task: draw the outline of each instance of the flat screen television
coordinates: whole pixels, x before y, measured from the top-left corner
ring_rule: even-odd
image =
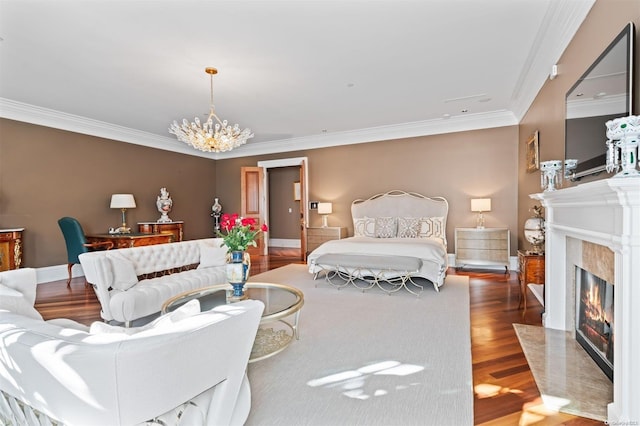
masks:
[[[615,118],[630,115],[632,111],[633,75],[634,27],[633,23],[629,23],[566,94],[565,151],[565,159],[578,159],[578,164],[571,178],[576,179],[604,171],[606,164],[606,122]]]

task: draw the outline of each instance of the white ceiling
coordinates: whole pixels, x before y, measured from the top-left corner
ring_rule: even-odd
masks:
[[[287,1],[95,0],[0,0],[0,116],[8,118],[204,157],[224,158],[518,124],[595,0],[425,0],[335,1],[291,0]],[[171,121],[206,117],[209,107],[209,77],[203,70],[210,65],[220,70],[214,78],[214,103],[219,117],[252,129],[255,135],[244,147],[222,154],[203,154],[178,141],[167,131]]]

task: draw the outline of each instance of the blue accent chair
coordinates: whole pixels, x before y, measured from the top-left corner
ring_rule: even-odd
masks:
[[[59,225],[65,240],[68,258],[68,275],[67,286],[69,288],[72,276],[72,268],[74,264],[79,264],[79,254],[98,249],[110,249],[113,247],[113,243],[109,241],[105,242],[88,243],[82,227],[76,218],[69,217],[64,217],[58,220]]]

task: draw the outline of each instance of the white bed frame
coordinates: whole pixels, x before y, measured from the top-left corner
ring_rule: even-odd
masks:
[[[443,234],[444,256],[437,262],[432,259],[414,258],[420,260],[419,270],[404,270],[395,275],[400,278],[400,285],[415,294],[405,284],[412,277],[421,277],[430,280],[433,284],[436,291],[444,284],[444,280],[448,266],[446,251],[447,244],[446,235],[446,220],[448,213],[448,201],[442,197],[428,197],[417,193],[394,190],[389,192],[378,194],[366,199],[356,199],[351,206],[352,218],[373,217],[442,217],[444,221],[444,227],[445,233]],[[318,250],[311,253],[308,262],[312,273],[324,272],[325,277],[347,275],[346,281],[357,286],[354,280],[363,276],[364,271],[368,271],[365,275],[369,276],[381,274],[385,278],[393,276],[394,267],[387,262],[378,266],[380,270],[372,271],[371,261],[361,265],[354,265],[352,261],[355,256],[360,260],[369,253],[360,253],[340,251],[342,261],[337,264],[333,261],[327,263],[327,259],[337,259],[336,255],[327,257],[327,252],[322,250],[322,245]],[[388,253],[384,253],[392,262],[392,257],[398,254],[393,252],[391,246]],[[380,262],[380,255],[375,262]],[[384,279],[388,284],[391,280]],[[409,281],[418,287],[423,287]]]

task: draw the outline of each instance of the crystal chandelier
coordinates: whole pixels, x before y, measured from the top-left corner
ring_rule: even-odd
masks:
[[[206,67],[205,72],[210,75],[211,83],[211,92],[210,111],[208,119],[203,124],[197,116],[191,124],[184,118],[180,126],[175,120],[169,129],[169,133],[174,134],[180,141],[184,142],[201,151],[208,152],[222,152],[229,151],[246,143],[248,139],[254,136],[250,129],[241,130],[238,124],[232,126],[228,124],[227,120],[221,121],[214,111],[213,98],[213,75],[217,74],[217,69],[212,67]]]

